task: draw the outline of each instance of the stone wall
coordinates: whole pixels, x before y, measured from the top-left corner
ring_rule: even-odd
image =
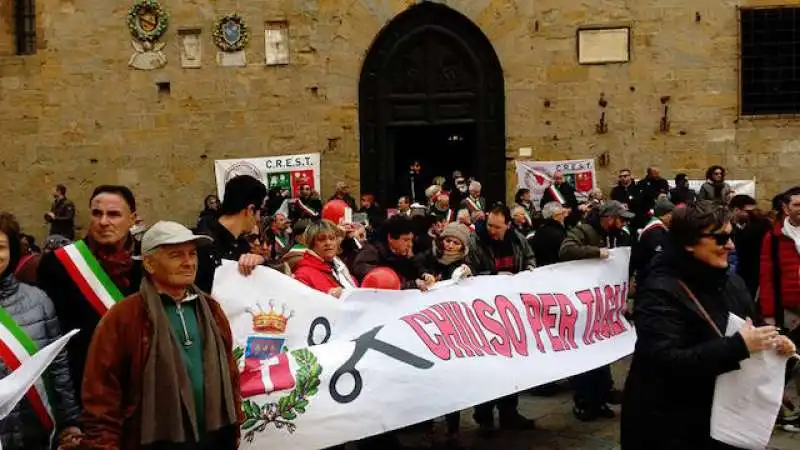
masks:
[[[127,68],[133,50],[125,19],[129,3],[109,0],[38,0],[40,50],[35,56],[13,56],[13,22],[8,1],[0,5],[0,136],[4,137],[0,159],[2,208],[15,211],[30,231],[43,234],[42,213],[48,207],[50,186],[60,181],[68,185],[83,222],[89,217],[85,205],[93,184],[124,183],[135,189],[145,220],[172,218],[192,223],[205,195],[214,191],[213,160],[219,159],[322,151],[322,184],[326,195],[337,180],[345,179],[358,189],[358,78],[364,55],[378,30],[414,0],[195,0],[191,1],[161,0],[172,17],[165,39],[168,66],[148,73]],[[452,0],[444,2],[476,22],[494,44],[505,73],[507,94],[507,156],[516,158],[519,147],[533,147],[533,159],[587,158],[609,152],[611,165],[599,171],[600,185],[611,186],[618,168],[629,167],[641,174],[647,165],[659,165],[667,176],[682,170],[698,178],[711,163],[727,165],[731,178],[758,178],[758,195],[763,198],[795,182],[800,155],[799,123],[786,119],[739,119],[738,114],[738,35],[737,6],[754,1],[714,0]],[[579,66],[576,61],[576,28],[588,25],[631,25],[632,61],[624,65]],[[246,68],[218,67],[211,35],[214,18],[237,9],[252,29]],[[279,67],[264,66],[263,23],[276,20],[289,21],[291,65]],[[203,68],[181,69],[177,33],[181,28],[202,28]],[[608,134],[594,133],[599,114],[597,102],[602,92],[607,100]],[[671,131],[659,132],[662,96],[671,96]],[[170,94],[158,94],[157,82],[170,82]],[[509,162],[509,191],[516,182]]]

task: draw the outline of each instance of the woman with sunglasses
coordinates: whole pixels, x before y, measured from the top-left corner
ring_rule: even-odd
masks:
[[[775,327],[765,326],[742,279],[728,270],[728,257],[733,247],[730,237],[732,229],[729,212],[722,206],[708,201],[699,201],[674,212],[664,252],[655,257],[650,273],[638,290],[634,318],[638,338],[625,388],[622,408],[621,445],[622,450],[724,449],[733,448],[710,438],[710,419],[716,379],[721,374],[738,370],[742,361],[759,352],[776,351],[783,355],[795,353],[795,346],[785,337],[779,336]],[[731,313],[749,322],[738,332],[730,337],[724,336]]]

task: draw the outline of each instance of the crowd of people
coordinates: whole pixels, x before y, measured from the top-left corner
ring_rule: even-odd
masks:
[[[722,167],[709,167],[706,181],[696,193],[688,185],[686,174],[677,174],[673,189],[654,166],[637,182],[626,168],[606,199],[601,189],[580,200],[559,171],[536,206],[528,189],[519,189],[511,205],[485,200],[480,182],[455,171],[450,177],[423,178],[421,165],[414,161],[392,208],[383,208],[370,193],[363,193],[357,205],[345,183],[337,183],[334,195],[324,203],[307,182],[294,193],[241,174],[227,181],[222,199],[209,195],[193,227],[162,220],[147,226],[138,217],[134,193],[127,186],[99,185],[90,196],[86,235],[74,241],[76,205],[67,199],[66,186],[56,186],[52,208],[44,218],[52,226],[41,251],[9,212],[0,213],[0,312],[21,330],[18,334],[40,348],[72,328],[81,330],[47,371],[47,398],[28,395],[0,425],[0,442],[5,449],[48,450],[52,437],[59,449],[234,449],[240,442],[241,401],[230,327],[217,302],[210,296],[215,270],[224,259],[238,261],[240,273],[248,275],[258,266],[270,267],[336,299],[353,287],[427,290],[438,281],[496,274],[513,274],[564,261],[609,258],[611,248],[632,247],[630,273],[633,281],[628,312],[639,335],[624,391],[616,390],[609,365],[570,378],[574,416],[581,421],[606,420],[618,415],[610,405],[622,405],[622,449],[728,448],[710,438],[709,421],[716,376],[736,369],[752,354],[769,350],[792,356],[800,339],[800,186],[775,196],[770,212],[762,212],[752,196],[732,194]],[[475,406],[472,416],[484,436],[497,430],[534,430],[536,423],[518,412],[518,393]],[[800,431],[798,412],[787,397],[776,424],[787,431]],[[360,441],[360,448],[388,449],[401,447],[394,433]],[[446,416],[448,445],[459,446],[460,412]],[[724,336],[731,312],[748,321],[738,334]],[[15,368],[13,361],[3,358],[1,377]],[[537,387],[533,394],[547,394],[555,385]],[[791,362],[786,370],[787,384],[793,375]]]

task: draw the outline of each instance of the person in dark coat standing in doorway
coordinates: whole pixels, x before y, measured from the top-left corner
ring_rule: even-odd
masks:
[[[710,420],[716,380],[719,375],[739,369],[741,362],[757,352],[777,350],[782,355],[791,355],[796,349],[789,339],[779,335],[775,327],[764,325],[743,281],[728,269],[728,256],[732,249],[730,217],[723,206],[703,201],[675,211],[669,233],[670,245],[654,262],[653,269],[638,293],[634,317],[638,337],[624,393],[621,426],[621,450],[727,449],[732,447],[712,439],[710,435]],[[729,337],[723,336],[731,313],[749,321],[739,332]]]

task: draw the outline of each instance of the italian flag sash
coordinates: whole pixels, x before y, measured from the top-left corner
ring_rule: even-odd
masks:
[[[656,228],[666,228],[663,222],[657,218],[653,218],[639,233],[639,238],[640,240],[642,235],[649,230]]]
[[[548,188],[548,192],[549,192],[553,200],[551,201],[555,201],[562,205],[566,205],[566,201],[562,194],[559,190],[555,184],[551,184]]]
[[[275,237],[275,241],[276,249],[278,253],[284,253],[287,247],[286,239],[276,235]]]
[[[452,209],[448,209],[447,214],[445,219],[447,223],[449,223],[453,221],[453,211]]]
[[[123,299],[123,295],[101,266],[84,241],[81,240],[55,251],[56,256],[65,268],[68,274],[86,299],[101,317],[115,304]]]
[[[6,310],[0,307],[0,358],[12,372],[18,368],[25,361],[33,356],[38,350],[35,343],[13,319]],[[26,395],[34,411],[49,435],[55,430],[55,421],[49,405],[46,389],[41,377],[28,391]]]
[[[297,204],[303,212],[312,216],[313,217],[317,217],[318,213],[306,205],[298,198],[296,201]]]
[[[470,197],[468,197],[467,200],[468,205],[471,211],[471,212],[482,211],[483,211],[483,209],[481,205],[479,200],[474,200]]]

